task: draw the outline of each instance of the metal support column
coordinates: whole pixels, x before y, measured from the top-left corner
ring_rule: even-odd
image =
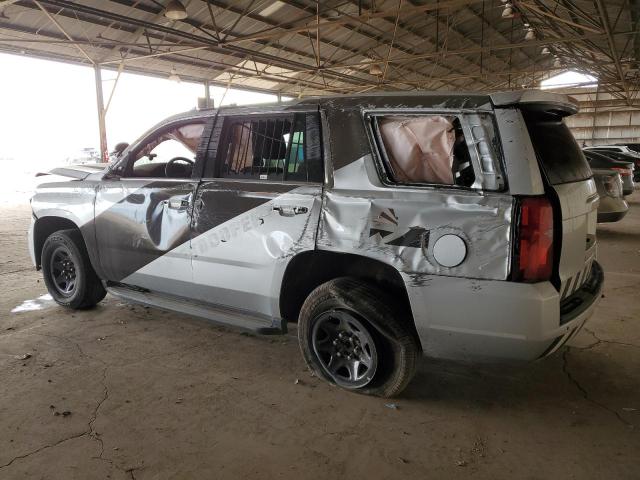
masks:
[[[599,87],[600,89],[599,83],[596,87],[596,91],[595,98],[593,113],[592,130],[591,141],[591,145],[596,145],[595,138],[596,129],[597,125],[598,103]]]
[[[205,93],[205,107],[207,108],[211,108],[213,107],[212,103],[213,103],[211,98],[210,91],[210,84],[208,80],[207,79],[204,83]]]
[[[101,70],[99,64],[94,64],[94,68],[96,92],[100,141],[100,153],[102,161],[106,163],[109,161],[109,155],[107,143],[105,117],[105,113],[103,93],[102,85]]]

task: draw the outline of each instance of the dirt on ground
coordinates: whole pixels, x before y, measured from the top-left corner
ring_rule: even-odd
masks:
[[[94,310],[72,312],[57,306],[47,297],[41,274],[30,267],[25,236],[30,216],[28,206],[3,206],[0,229],[0,479],[234,479],[257,478],[335,479],[350,478],[383,479],[415,478],[540,479],[639,479],[640,471],[640,192],[630,200],[631,211],[621,223],[599,226],[599,256],[606,273],[605,292],[595,315],[571,345],[549,358],[527,365],[464,365],[424,359],[412,384],[400,398],[391,400],[361,396],[331,386],[310,375],[301,358],[294,330],[282,338],[248,335],[198,319],[127,304],[109,296]]]

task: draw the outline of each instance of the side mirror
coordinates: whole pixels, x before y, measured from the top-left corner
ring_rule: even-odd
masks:
[[[103,176],[103,180],[119,180],[122,176],[126,162],[124,158],[120,158],[117,162],[108,166],[106,171]]]
[[[129,147],[129,143],[125,142],[121,142],[115,145],[112,155],[117,159],[120,158],[123,152]]]

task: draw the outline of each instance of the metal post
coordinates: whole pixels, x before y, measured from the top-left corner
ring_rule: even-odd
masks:
[[[278,103],[282,103],[282,96],[281,92],[278,92],[277,95],[277,101]]]
[[[596,145],[595,138],[596,127],[597,123],[598,105],[598,99],[599,89],[600,85],[598,84],[596,87],[596,91],[594,107],[593,112],[592,131],[591,140],[591,145]]]
[[[109,162],[109,155],[107,143],[105,119],[105,114],[103,94],[101,72],[100,65],[94,64],[95,81],[97,104],[99,126],[100,144],[100,153],[102,161],[106,163]]]
[[[211,108],[212,106],[211,98],[210,93],[210,84],[208,80],[207,79],[204,83],[205,93],[205,107],[207,108]]]

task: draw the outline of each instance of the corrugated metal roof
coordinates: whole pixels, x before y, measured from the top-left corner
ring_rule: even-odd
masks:
[[[388,90],[505,90],[537,85],[542,78],[558,71],[554,64],[597,76],[602,90],[631,104],[639,89],[638,57],[640,38],[636,0],[563,0],[525,0],[513,4],[514,18],[503,18],[506,5],[497,0],[381,1],[239,0],[183,0],[189,17],[182,21],[171,21],[163,15],[167,0],[106,0],[102,1],[22,0],[0,4],[0,51],[99,65],[167,77],[173,67],[182,78],[296,96]],[[550,48],[550,55],[541,54],[542,47]],[[534,39],[524,40],[529,28]]]

